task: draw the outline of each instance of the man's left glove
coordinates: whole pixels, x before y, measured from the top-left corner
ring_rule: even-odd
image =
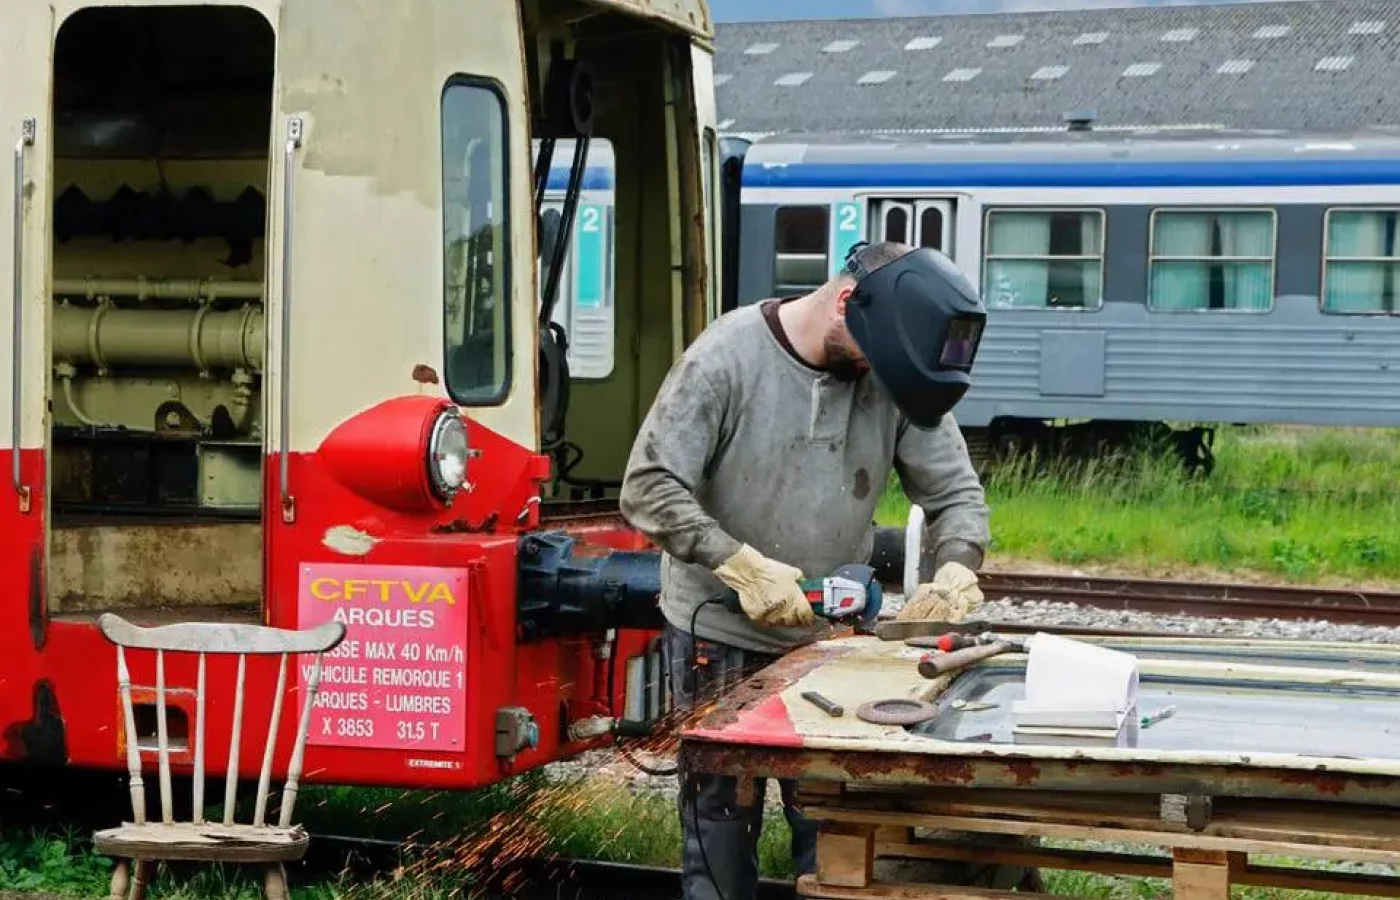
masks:
[[[972,570],[957,562],[948,562],[939,568],[932,581],[919,586],[897,615],[898,620],[920,619],[959,622],[983,602],[984,596],[978,584],[977,576]]]

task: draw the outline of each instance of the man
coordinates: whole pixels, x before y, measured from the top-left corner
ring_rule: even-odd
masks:
[[[793,649],[831,633],[805,599],[797,579],[827,575],[842,565],[870,559],[874,510],[893,470],[913,503],[922,505],[933,537],[935,578],[909,600],[907,616],[928,617],[931,610],[972,605],[981,600],[975,577],[990,537],[984,494],[950,409],[966,389],[984,314],[971,286],[941,254],[893,243],[856,246],[841,273],[807,296],[739,308],[711,324],[673,366],[636,438],[621,489],[621,510],[630,522],[662,548],[662,607],[674,704],[683,711]],[[757,842],[763,808],[763,783],[751,808],[737,808],[735,779],[682,774],[683,879],[685,900],[751,900],[757,885]],[[794,783],[780,782],[796,866],[804,874],[815,870],[815,825],[794,805]],[[711,601],[728,587],[739,593],[742,615]]]

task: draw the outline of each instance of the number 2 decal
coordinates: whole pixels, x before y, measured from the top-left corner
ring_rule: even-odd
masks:
[[[839,208],[838,219],[838,230],[845,232],[850,231],[855,231],[859,229],[859,207],[854,204],[844,204]]]
[[[588,206],[583,208],[581,219],[580,229],[585,232],[596,232],[600,230],[600,224],[601,212],[598,206]]]

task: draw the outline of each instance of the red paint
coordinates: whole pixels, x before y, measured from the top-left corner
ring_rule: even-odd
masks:
[[[299,597],[299,627],[312,628],[332,620],[347,624],[346,640],[325,657],[308,740],[311,745],[409,750],[459,751],[463,746],[469,694],[465,680],[470,593],[465,569],[347,565],[310,565],[302,567]],[[302,663],[298,684],[307,685],[312,664]]]
[[[466,616],[436,621],[433,631],[441,643],[461,648],[465,703],[451,712],[460,749],[309,745],[303,775],[306,782],[464,789],[476,788],[597,745],[567,743],[561,738],[569,721],[592,713],[621,713],[627,659],[645,651],[656,633],[620,632],[616,644],[615,683],[609,691],[591,639],[573,638],[518,645],[515,635],[516,546],[521,532],[539,528],[538,482],[549,475],[548,460],[469,420],[468,443],[481,454],[469,461],[467,479],[474,488],[447,505],[415,503],[418,469],[427,467],[421,448],[438,400],[414,396],[389,401],[347,421],[315,453],[293,454],[287,462],[294,520],[283,521],[278,456],[264,458],[265,622],[287,628],[311,621],[302,587],[303,570],[378,573],[399,565],[453,571],[467,599]],[[70,766],[125,769],[114,650],[97,631],[92,618],[47,622],[41,605],[35,641],[29,622],[30,567],[43,564],[44,455],[37,451],[22,454],[25,477],[33,492],[32,513],[22,516],[7,485],[0,489],[0,675],[0,759],[21,760],[43,746],[44,730],[34,722],[38,685],[49,685],[56,702],[57,743]],[[207,668],[206,763],[211,776],[223,775],[232,727],[234,659],[213,656]],[[276,658],[250,661],[239,770],[244,777],[257,776],[278,668]],[[495,755],[496,711],[511,706],[527,708],[539,726],[539,746],[506,761]],[[571,521],[558,525],[595,544],[620,548],[645,547],[645,541],[619,520]],[[284,775],[301,706],[294,686],[281,720],[273,777]],[[365,556],[349,556],[325,545],[328,529],[350,526],[375,539]],[[195,659],[176,655],[166,658],[167,687],[193,687]],[[154,661],[150,654],[129,655],[135,686],[154,686]],[[177,755],[173,767],[187,772],[187,756]],[[9,455],[0,450],[0,466],[8,471]]]
[[[444,507],[444,502],[433,493],[428,475],[426,453],[433,425],[441,411],[452,408],[450,402],[436,397],[413,395],[387,400],[343,422],[325,438],[316,455],[327,471],[341,485],[372,503],[400,512],[427,513]]]
[[[774,694],[752,707],[738,711],[731,722],[718,729],[701,728],[685,731],[686,738],[697,738],[719,742],[751,745],[761,747],[801,747],[804,741],[792,721],[782,696]]]

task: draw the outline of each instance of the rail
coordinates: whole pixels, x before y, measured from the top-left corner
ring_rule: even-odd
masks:
[[[1298,620],[1324,619],[1332,623],[1400,627],[1400,593],[1377,591],[1223,583],[1191,582],[1142,579],[1003,573],[982,573],[980,585],[988,600],[1004,598],[1069,603],[1103,609],[1201,617]]]

